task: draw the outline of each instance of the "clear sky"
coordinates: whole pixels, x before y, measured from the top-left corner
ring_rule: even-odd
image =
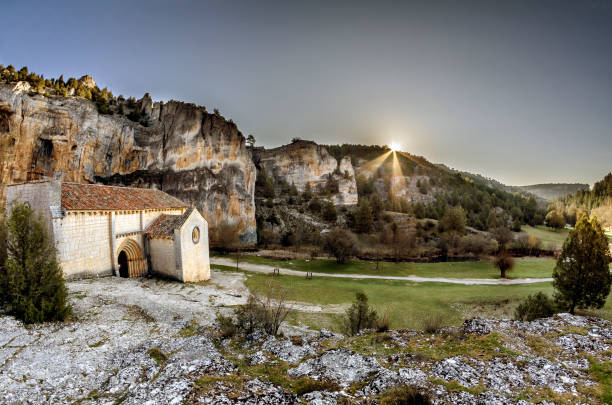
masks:
[[[140,97],[147,91],[157,100],[178,99],[220,109],[223,115],[234,120],[245,135],[253,133],[260,145],[277,146],[297,137],[328,143],[402,144],[403,150],[455,168],[482,174],[513,185],[547,182],[595,182],[612,169],[612,0],[554,1],[425,1],[421,2],[247,1],[106,1],[42,2],[1,0],[0,65],[25,66],[48,77],[92,75],[100,87],[106,86],[116,94]]]

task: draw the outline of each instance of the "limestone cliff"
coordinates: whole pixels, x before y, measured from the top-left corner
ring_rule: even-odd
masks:
[[[338,185],[333,195],[336,205],[353,205],[358,203],[357,190],[354,171],[349,157],[345,157],[339,162],[322,146],[310,141],[301,140],[273,149],[260,149],[255,152],[254,157],[259,166],[265,169],[267,174],[274,176],[275,180],[295,185],[299,191],[303,191],[307,184],[315,190],[327,187],[330,181]]]
[[[148,95],[138,101],[137,107],[147,120],[148,127],[131,121],[122,115],[100,115],[94,103],[81,98],[48,96],[28,93],[28,85],[0,83],[0,177],[2,186],[0,190],[1,204],[5,201],[5,185],[62,173],[64,180],[82,182],[99,182],[159,188],[187,202],[193,202],[208,220],[212,235],[222,222],[237,224],[243,242],[254,242],[256,238],[254,191],[256,173],[250,151],[246,148],[245,139],[235,124],[216,113],[209,114],[204,107],[180,102],[154,103]]]

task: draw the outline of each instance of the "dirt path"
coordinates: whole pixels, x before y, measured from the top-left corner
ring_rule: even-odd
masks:
[[[411,276],[384,276],[357,274],[340,274],[318,273],[312,273],[314,277],[325,277],[340,278],[363,279],[400,280],[418,282],[435,282],[468,285],[504,285],[527,284],[545,282],[550,282],[553,278],[534,278],[500,279],[462,278],[429,277]],[[277,267],[241,262],[238,267],[242,270],[267,274],[272,272]],[[211,261],[212,264],[235,267],[236,263],[233,259],[213,257]],[[304,277],[307,272],[282,268],[278,268],[280,274]]]

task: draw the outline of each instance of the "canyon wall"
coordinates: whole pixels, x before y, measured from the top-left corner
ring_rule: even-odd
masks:
[[[243,242],[252,243],[256,241],[254,189],[256,174],[250,151],[246,148],[245,139],[235,124],[216,113],[208,113],[205,108],[181,102],[153,103],[148,94],[137,102],[137,108],[146,116],[147,126],[134,122],[119,114],[107,115],[99,114],[95,104],[82,98],[47,96],[28,92],[28,85],[22,82],[15,84],[0,84],[0,202],[5,205],[5,185],[53,175],[62,175],[65,181],[92,182],[159,188],[189,203],[194,203],[208,221],[212,240],[220,224],[225,223],[235,225]]]
[[[334,202],[338,205],[354,205],[358,202],[357,190],[354,171],[350,158],[346,157],[339,162],[322,146],[310,141],[299,140],[290,144],[271,149],[259,149],[254,152],[254,157],[259,166],[265,169],[266,174],[274,177],[276,181],[281,181],[295,185],[298,191],[302,192],[308,183],[313,190],[321,189],[327,186],[330,176],[338,183],[338,192],[333,195]]]

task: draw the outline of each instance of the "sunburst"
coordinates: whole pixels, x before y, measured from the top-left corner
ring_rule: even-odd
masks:
[[[401,149],[401,145],[395,142],[391,142],[389,146],[390,150],[393,152],[399,151]]]

